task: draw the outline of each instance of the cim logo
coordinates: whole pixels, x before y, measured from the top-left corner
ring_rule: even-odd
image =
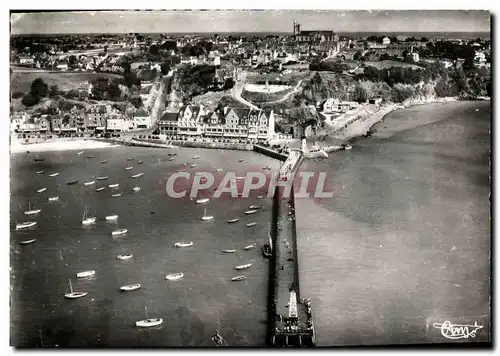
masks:
[[[166,183],[166,192],[168,196],[176,199],[189,198],[193,199],[198,197],[201,192],[203,196],[211,195],[213,199],[224,198],[248,198],[252,192],[257,192],[271,198],[277,186],[280,191],[280,195],[284,198],[290,198],[292,187],[294,187],[294,198],[329,198],[333,197],[333,192],[326,191],[325,187],[327,174],[324,172],[309,172],[303,171],[296,173],[295,178],[288,174],[281,175],[277,172],[248,171],[245,175],[238,176],[235,172],[197,172],[177,171],[168,177]]]

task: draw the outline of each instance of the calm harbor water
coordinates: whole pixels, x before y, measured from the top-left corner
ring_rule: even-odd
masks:
[[[378,131],[371,137],[354,140],[352,151],[333,153],[330,159],[316,162],[305,161],[302,170],[329,171],[329,186],[335,197],[322,200],[302,199],[296,202],[300,278],[302,296],[311,296],[319,345],[353,345],[488,341],[490,317],[490,227],[489,202],[490,111],[489,102],[458,102],[414,107],[392,113],[374,128]],[[447,340],[433,324],[441,324],[446,321],[456,324],[482,325],[475,338]]]
[[[45,162],[32,162],[33,155],[12,156],[11,188],[12,344],[29,346],[39,343],[38,330],[42,329],[45,343],[74,346],[82,345],[141,346],[213,346],[211,338],[217,328],[217,310],[220,317],[220,329],[229,345],[264,345],[265,333],[268,261],[261,257],[260,248],[244,252],[244,246],[255,243],[259,246],[266,242],[271,200],[257,199],[258,191],[246,199],[213,199],[204,206],[193,201],[169,198],[165,192],[166,178],[199,153],[196,170],[214,172],[218,167],[244,175],[246,170],[261,169],[267,165],[277,168],[279,163],[265,156],[249,152],[208,151],[184,148],[171,150],[119,147],[88,151],[78,157],[75,151],[44,153]],[[26,221],[23,211],[29,207],[43,209],[36,219],[40,225],[32,230],[14,231],[16,221]],[[149,317],[164,317],[164,323],[157,329],[137,330],[134,321],[144,319],[146,305]],[[68,278],[72,278],[75,289],[90,293],[87,297],[76,300],[65,300],[64,293],[69,287]],[[252,267],[246,271],[247,281],[235,283],[229,279],[240,274],[233,266],[252,262]],[[98,219],[96,225],[85,228],[80,223],[85,207]],[[111,189],[95,192],[97,186],[120,183],[121,197],[112,197]],[[141,282],[141,290],[120,294],[119,286]],[[76,279],[76,272],[96,269],[96,276],[86,280]],[[251,203],[265,205],[257,214],[245,216],[244,212]],[[165,274],[184,272],[184,278],[178,281],[165,281]],[[181,249],[172,247],[176,241],[194,241],[194,247]],[[111,231],[119,228],[129,229],[125,237],[111,237]],[[98,176],[108,176],[109,180],[97,181],[92,187],[84,186],[83,182],[94,180]],[[104,216],[119,214],[117,224],[106,223]],[[200,221],[205,207],[214,220],[207,222]],[[131,260],[118,260],[116,256],[123,253],[134,254]],[[38,238],[34,244],[21,246],[19,242],[34,237]],[[178,152],[175,162],[169,162],[168,152]],[[227,224],[226,219],[241,217],[237,224]],[[221,249],[237,249],[235,254],[222,254]],[[131,174],[145,172],[142,178],[130,179]],[[48,197],[57,195],[60,202],[48,202]],[[78,184],[67,186],[66,181],[78,179]],[[259,223],[254,227],[244,227],[251,220]],[[51,172],[60,172],[58,177],[47,177]],[[140,192],[132,192],[134,185],[140,185]],[[42,187],[48,188],[43,194],[35,192]],[[44,169],[44,175],[36,175],[35,171]],[[124,171],[125,166],[134,166],[132,171]],[[85,158],[94,153],[97,158]],[[127,162],[127,156],[136,160]],[[137,160],[144,160],[139,166]]]
[[[210,339],[217,326],[217,310],[220,316],[220,330],[230,346],[264,346],[266,327],[267,261],[261,257],[260,249],[243,252],[243,247],[252,243],[264,244],[271,212],[271,199],[257,199],[258,191],[246,200],[214,199],[204,206],[189,200],[172,199],[165,195],[165,178],[200,153],[197,170],[236,170],[237,174],[267,165],[277,169],[279,162],[252,152],[231,152],[183,148],[170,150],[120,147],[88,151],[78,157],[75,151],[44,153],[45,162],[32,162],[33,155],[20,154],[11,156],[11,345],[34,346],[40,344],[39,329],[45,344],[66,346],[214,346]],[[312,297],[318,346],[446,341],[432,324],[449,320],[455,323],[472,324],[476,321],[484,327],[474,340],[484,341],[489,327],[490,262],[489,187],[490,114],[488,102],[422,106],[392,113],[376,127],[378,132],[370,138],[356,140],[351,151],[333,153],[329,160],[305,161],[301,169],[328,173],[327,188],[335,193],[331,199],[299,199],[296,204],[301,286],[301,297]],[[40,224],[32,230],[14,231],[16,221],[24,221],[28,203],[43,210],[35,220]],[[164,317],[164,324],[157,328],[138,330],[133,322],[145,318],[144,305],[150,317]],[[247,281],[235,283],[229,280],[238,273],[233,266],[252,262]],[[90,292],[88,296],[77,300],[64,300],[69,277],[77,290]],[[95,187],[120,182],[121,198],[112,198],[109,189],[96,193]],[[80,221],[85,207],[98,219],[96,226],[83,228]],[[119,293],[119,286],[141,282],[142,288],[134,292]],[[250,204],[264,204],[263,210],[252,216],[242,215]],[[77,281],[76,272],[96,269],[95,278]],[[184,272],[184,278],[174,282],[163,279],[167,273]],[[109,179],[87,188],[83,183],[107,174]],[[173,242],[194,241],[194,248],[175,249]],[[127,227],[127,236],[111,238],[111,230]],[[216,218],[210,222],[201,222],[204,207]],[[117,224],[106,223],[104,216],[119,214]],[[134,258],[124,261],[115,259],[120,253],[132,253]],[[37,237],[35,244],[20,246],[19,241]],[[178,152],[175,162],[169,162],[167,152]],[[225,220],[241,216],[239,224],[227,224]],[[236,254],[221,254],[224,248],[237,248]],[[134,180],[128,177],[137,172],[145,172],[142,178]],[[47,203],[47,197],[59,195],[59,202]],[[257,226],[248,229],[244,224],[256,220]],[[65,182],[78,178],[79,184],[68,186]],[[141,192],[131,192],[134,185],[140,185]],[[96,154],[96,159],[86,159],[87,154]],[[59,172],[59,177],[47,177],[52,172]],[[48,188],[43,194],[35,192],[42,187]],[[41,169],[46,170],[42,176],[34,173]],[[132,171],[123,170],[129,165],[134,167]]]

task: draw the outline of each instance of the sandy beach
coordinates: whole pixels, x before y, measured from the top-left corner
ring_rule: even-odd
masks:
[[[119,146],[115,144],[87,139],[54,139],[41,142],[26,144],[22,144],[17,137],[11,137],[10,154],[23,153],[27,151],[35,152],[62,151],[96,149],[112,147],[116,147]]]

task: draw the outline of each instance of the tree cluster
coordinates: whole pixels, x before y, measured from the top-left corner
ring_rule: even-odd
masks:
[[[22,102],[24,106],[30,107],[35,105],[39,103],[43,97],[47,97],[49,93],[49,89],[48,85],[44,82],[42,78],[36,78],[31,85],[30,92],[24,95]]]
[[[98,77],[92,81],[93,86],[92,89],[92,98],[96,100],[100,100],[121,101],[121,91],[119,87],[119,81],[109,79],[105,77]]]

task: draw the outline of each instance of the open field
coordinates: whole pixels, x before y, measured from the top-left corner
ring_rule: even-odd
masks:
[[[403,62],[397,61],[388,60],[384,61],[369,61],[363,62],[367,68],[369,66],[375,67],[378,69],[388,68],[393,67],[410,67],[414,69],[418,69],[422,67],[419,66],[414,64]]]
[[[122,75],[106,73],[89,73],[83,72],[79,73],[71,72],[59,72],[55,73],[45,72],[38,72],[28,73],[14,72],[12,75],[10,84],[11,88],[11,92],[21,92],[25,93],[29,92],[33,80],[37,78],[42,78],[49,86],[53,85],[57,85],[60,90],[67,91],[73,89],[77,89],[82,82],[92,80],[98,77],[117,78],[121,78]]]
[[[270,82],[280,81],[287,82],[292,86],[297,84],[300,80],[305,78],[309,75],[309,71],[298,72],[294,72],[282,75],[279,73],[262,73],[251,71],[253,72],[249,72],[246,79],[246,83],[251,84],[259,84],[259,82],[264,82],[264,84],[267,79]]]

